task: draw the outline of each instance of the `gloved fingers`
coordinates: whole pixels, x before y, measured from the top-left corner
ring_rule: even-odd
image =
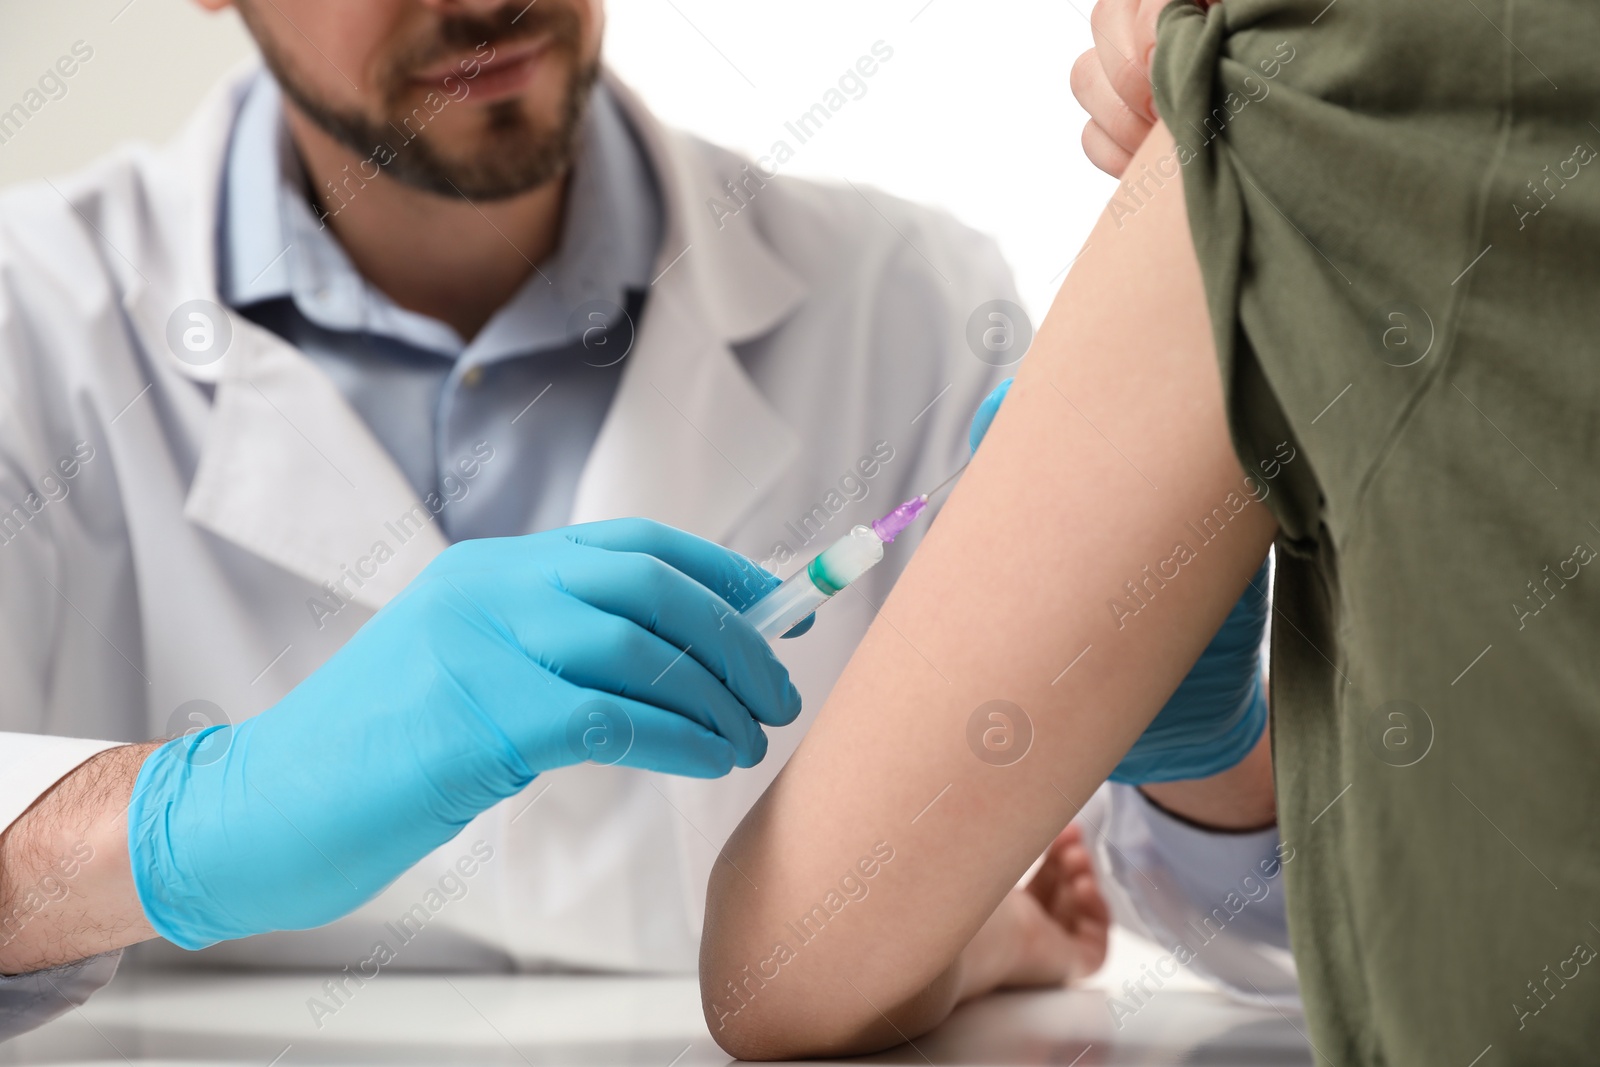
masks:
[[[544,686],[503,668],[508,660],[555,686],[585,688],[614,698],[632,698],[684,716],[723,736],[735,748],[739,765],[752,766],[766,754],[766,739],[749,710],[683,649],[605,607],[605,596],[585,596],[588,586],[625,585],[631,559],[650,559],[563,545],[564,559],[553,567],[545,585],[533,592],[513,576],[498,584],[479,582],[475,596],[468,596],[457,584],[459,576],[444,579],[456,594],[447,603],[483,640],[453,659],[467,666],[457,671],[459,685],[474,705],[489,711],[509,736],[527,739],[530,727],[536,737],[551,724],[526,719],[522,697],[530,695],[547,705],[554,694]],[[657,569],[672,570],[653,560]],[[684,584],[698,586],[679,575]]]
[[[561,580],[571,594],[600,609],[633,622],[693,658],[733,694],[757,721],[771,725],[786,725],[800,713],[800,697],[770,645],[720,595],[661,558],[641,553],[592,549],[562,565]]]
[[[634,746],[621,762],[626,766],[685,777],[709,779],[723,777],[736,765],[733,749],[724,739],[679,716],[658,712],[653,716],[645,716],[638,721]]]
[[[986,435],[991,424],[1014,381],[1008,377],[997,386],[980,404],[972,420],[969,430],[969,443],[971,450],[975,452]]]
[[[1272,559],[1270,553],[1252,577],[1234,610],[1235,614],[1243,608],[1247,607],[1260,617],[1264,624],[1268,609],[1267,601],[1271,585],[1271,571]]]
[[[1231,678],[1241,691],[1247,686],[1259,662],[1261,645],[1265,634],[1268,609],[1269,561],[1263,563],[1241,594],[1191,673],[1216,678]]]
[[[766,755],[767,739],[749,708],[685,648],[629,618],[611,612],[606,604],[590,602],[564,627],[573,637],[545,641],[551,663],[557,664],[561,678],[568,683],[614,697],[624,698],[680,716],[723,737],[733,746],[737,766],[752,767]]]
[[[816,620],[815,612],[794,625],[791,629],[780,635],[780,639],[789,639],[801,636],[810,631]]]
[[[726,775],[738,763],[735,748],[727,739],[684,716],[634,700],[597,692],[573,709],[566,735],[567,763],[592,762],[603,765],[619,765],[695,778],[714,778]]]
[[[1261,672],[1261,650],[1268,614],[1269,557],[1256,572],[1196,663],[1110,776],[1112,781],[1141,784],[1208,777],[1235,765],[1248,755],[1266,727],[1268,708]]]
[[[742,555],[712,542],[664,524],[645,519],[627,518],[569,527],[565,534],[575,543],[618,552],[641,553],[656,557],[718,595],[737,611],[743,610],[777,586],[779,579]]]
[[[1253,672],[1244,679],[1210,687],[1194,686],[1193,672],[1111,773],[1110,780],[1126,784],[1141,785],[1211,777],[1237,765],[1249,755],[1268,726],[1269,708],[1261,675],[1252,667]],[[1207,663],[1203,656],[1197,671]]]

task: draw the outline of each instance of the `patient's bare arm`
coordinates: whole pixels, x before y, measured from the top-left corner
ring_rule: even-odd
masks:
[[[1243,472],[1229,441],[1211,335],[1179,185],[1174,181],[1128,218],[1102,217],[1062,290],[984,444],[792,760],[734,834],[711,880],[701,965],[704,1006],[712,1033],[727,1051],[749,1059],[851,1053],[893,1045],[938,1023],[972,985],[969,945],[1033,859],[1042,853],[1154,717],[1219,626],[1264,556],[1275,530],[1266,508],[1245,507],[1204,543],[1187,526],[1243,493]],[[1173,152],[1171,135],[1158,123],[1135,160]],[[1160,563],[1177,560],[1175,579],[1146,581]]]

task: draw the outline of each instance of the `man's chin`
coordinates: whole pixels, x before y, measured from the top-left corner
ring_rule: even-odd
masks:
[[[392,164],[384,169],[403,184],[452,197],[464,196],[477,202],[508,199],[533,191],[562,176],[570,161],[567,146],[551,134],[522,125],[504,130],[485,131],[456,143],[430,145],[420,153],[416,144],[400,150]]]
[[[397,135],[393,164],[385,168],[403,183],[448,195],[464,195],[474,200],[503,200],[527,193],[563,175],[571,162],[583,116],[597,72],[586,72],[587,76],[567,82],[555,90],[487,104],[475,104],[469,95],[459,102],[433,103],[435,110],[424,125],[416,112],[396,115],[389,125]]]

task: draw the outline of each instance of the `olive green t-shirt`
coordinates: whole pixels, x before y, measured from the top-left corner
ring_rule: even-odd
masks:
[[[1318,1063],[1410,1066],[1600,1063],[1600,23],[1594,0],[1226,0],[1207,11],[1181,0],[1162,13],[1154,76],[1158,110],[1178,142],[1176,165],[1125,175],[1123,195],[1148,193],[1179,170],[1206,290],[1236,450],[1250,471],[1292,444],[1268,501],[1281,526],[1272,658],[1273,737],[1291,928]]]

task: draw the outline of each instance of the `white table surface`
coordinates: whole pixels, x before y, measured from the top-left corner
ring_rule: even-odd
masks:
[[[87,1004],[41,1029],[0,1046],[0,1064],[244,1064],[253,1067],[305,1067],[316,1064],[471,1064],[551,1067],[699,1067],[729,1063],[706,1030],[692,978],[648,978],[383,974],[354,993],[335,1015],[314,1021],[306,1001],[320,994],[325,975],[222,972],[123,974]],[[1103,990],[1083,989],[998,995],[966,1005],[942,1027],[908,1045],[858,1062],[917,1065],[989,1064],[1088,1067],[1111,1064],[1188,1064],[1281,1067],[1314,1063],[1298,1016],[1237,1005],[1214,993],[1165,988],[1118,1030]]]

